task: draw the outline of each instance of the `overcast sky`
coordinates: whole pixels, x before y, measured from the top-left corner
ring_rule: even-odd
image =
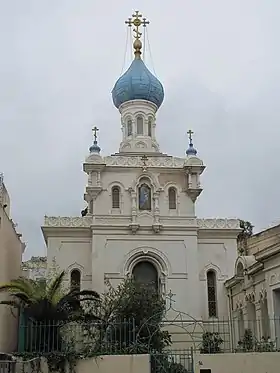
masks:
[[[239,217],[250,221],[260,230],[280,220],[279,199],[280,103],[279,0],[140,0],[136,1],[88,0],[0,0],[0,43],[1,47],[0,68],[0,171],[4,172],[5,182],[12,200],[12,215],[28,244],[26,256],[44,255],[46,251],[40,228],[45,215],[78,216],[85,205],[83,195],[86,178],[82,171],[82,165],[92,140],[91,127],[96,124],[100,129],[100,144],[104,156],[116,152],[121,138],[120,117],[111,100],[111,89],[122,71],[125,51],[126,29],[124,22],[137,8],[151,21],[148,31],[151,53],[147,58],[147,64],[162,82],[165,89],[165,100],[157,118],[157,137],[163,152],[183,157],[187,146],[186,132],[190,128],[194,130],[194,143],[207,167],[202,179],[204,190],[197,203],[197,212],[200,217]]]

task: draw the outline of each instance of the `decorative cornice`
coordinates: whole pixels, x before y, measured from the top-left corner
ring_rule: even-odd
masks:
[[[205,218],[207,219],[197,219],[198,228],[201,229],[225,229],[240,230],[239,220],[237,219],[225,219],[215,218],[209,219]]]
[[[192,227],[197,228],[200,230],[234,230],[239,229],[239,219],[200,219],[180,217],[169,217],[161,216],[161,223],[163,226],[168,224],[169,227],[178,225],[179,221],[183,224],[184,227]],[[93,216],[77,217],[63,217],[59,216],[55,217],[45,216],[44,227],[90,227],[93,223]],[[119,216],[105,215],[94,216],[95,225],[106,225],[110,226],[114,225],[118,226],[122,225],[126,225],[131,220],[131,216],[127,216],[121,215]]]
[[[59,217],[53,217],[45,216],[44,223],[44,227],[90,227],[92,223],[92,216],[78,217],[63,217],[57,216]]]
[[[149,156],[146,163],[147,167],[162,168],[183,168],[185,160],[184,158],[175,157],[169,156]],[[104,157],[104,161],[106,164],[106,166],[127,167],[143,167],[143,161],[141,160],[141,156],[129,156],[113,155],[111,156]]]

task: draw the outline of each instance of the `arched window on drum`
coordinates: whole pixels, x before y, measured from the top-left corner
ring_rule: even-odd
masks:
[[[143,135],[144,133],[144,124],[143,117],[139,115],[138,117],[137,115],[136,123],[137,131],[137,135]]]

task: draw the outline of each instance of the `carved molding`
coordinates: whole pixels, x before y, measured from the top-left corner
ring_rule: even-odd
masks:
[[[238,219],[217,219],[213,218],[215,219],[197,219],[197,222],[199,229],[240,229],[240,224]]]
[[[140,225],[136,223],[131,223],[129,226],[129,227],[131,230],[132,234],[136,234],[136,233],[140,227]]]
[[[275,285],[280,284],[280,273],[272,273],[269,278],[269,285],[271,286]]]
[[[63,217],[57,216],[59,217],[53,217],[45,216],[44,222],[44,226],[47,227],[90,227],[92,223],[92,216],[78,217]]]
[[[137,262],[145,260],[150,260],[156,267],[159,273],[164,276],[168,276],[172,272],[170,263],[168,259],[164,254],[164,253],[157,249],[152,247],[141,246],[129,252],[124,259],[123,266],[123,272],[126,276],[132,273],[132,271]]]
[[[125,156],[116,155],[104,157],[104,161],[106,164],[106,166],[111,166],[132,167],[143,167],[143,161],[141,160],[141,156]],[[147,167],[179,168],[183,168],[185,160],[184,158],[164,156],[154,157],[150,156],[152,157],[148,157],[147,163]]]
[[[159,233],[161,231],[162,227],[162,225],[157,223],[156,223],[152,225],[152,228],[155,233]]]
[[[236,305],[234,306],[236,306],[236,310],[242,311],[243,307],[243,301],[241,299],[237,299],[236,301]]]
[[[259,297],[261,302],[264,302],[267,298],[267,290],[264,288],[262,288],[259,293]]]
[[[219,266],[216,265],[211,262],[211,263],[208,264],[204,266],[204,268],[200,271],[199,276],[199,280],[202,281],[206,281],[207,277],[206,275],[209,270],[214,270],[216,274],[216,277],[217,281],[226,281],[224,280],[228,277],[225,275],[223,275],[221,270]]]
[[[160,216],[161,225],[176,226],[181,226],[194,227],[194,229],[197,225],[199,229],[239,229],[239,219],[200,219],[180,217],[175,217],[175,218],[168,216]],[[45,216],[44,223],[44,227],[90,227],[92,223],[92,216],[78,217],[66,217],[56,216],[58,217]],[[95,216],[95,225],[127,225],[132,217],[130,216],[123,216],[118,215],[114,216],[110,215]],[[279,281],[280,283],[280,276]]]
[[[202,192],[202,188],[188,188],[186,191],[186,192],[189,196],[191,198],[192,202],[195,202],[198,197],[201,193]]]
[[[245,294],[245,301],[249,303],[255,303],[256,299],[255,293],[256,292],[252,291]]]

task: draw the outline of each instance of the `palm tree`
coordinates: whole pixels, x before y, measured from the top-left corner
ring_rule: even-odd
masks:
[[[32,323],[32,345],[29,349],[34,349],[34,342],[38,348],[38,337],[39,339],[40,350],[45,347],[46,343],[48,344],[48,349],[57,350],[61,345],[60,330],[61,326],[67,322],[72,321],[95,320],[100,320],[98,316],[91,313],[89,317],[82,306],[83,301],[99,303],[101,298],[97,292],[90,290],[79,290],[75,289],[71,290],[65,294],[62,289],[62,282],[66,272],[62,271],[48,286],[40,282],[24,278],[20,278],[13,280],[9,283],[0,286],[0,292],[7,292],[11,296],[11,300],[1,301],[0,303],[12,307],[19,309],[27,325]],[[56,346],[50,346],[50,340],[55,342]],[[24,330],[28,333],[28,327],[24,326]],[[34,337],[34,324],[37,330]],[[44,337],[42,341],[42,327],[44,332]]]

